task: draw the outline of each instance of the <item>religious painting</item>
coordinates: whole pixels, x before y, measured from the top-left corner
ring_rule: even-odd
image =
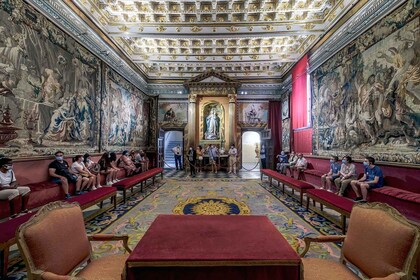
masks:
[[[187,122],[188,112],[188,103],[186,102],[159,102],[159,109],[158,116],[159,122],[178,122],[185,123]]]
[[[420,164],[420,84],[420,27],[418,19],[411,20],[412,15],[411,6],[414,1],[410,1],[392,14],[382,20],[360,37],[346,47],[313,73],[314,87],[313,105],[314,133],[314,153],[319,155],[344,154],[351,154],[355,157],[372,156],[378,160],[407,163]]]
[[[216,102],[212,102],[203,106],[203,135],[202,140],[224,140],[224,120],[225,116],[223,107],[220,103]]]
[[[238,103],[239,119],[240,122],[251,124],[254,123],[267,123],[268,121],[268,102],[240,102],[242,103]]]
[[[136,88],[121,77],[120,75],[109,69],[106,82],[106,95],[103,102],[104,107],[103,124],[103,140],[102,144],[104,150],[115,150],[130,149],[137,147],[145,146],[147,140],[148,112],[144,113],[144,95]]]
[[[288,118],[289,118],[289,97],[288,95],[282,100],[281,107],[281,112],[282,120],[284,120]]]
[[[1,6],[0,14],[0,153],[10,157],[24,157],[38,155],[52,154],[58,149],[66,153],[94,152],[98,150],[98,126],[97,122],[100,103],[98,90],[99,86],[99,61],[69,36],[56,27],[23,1],[16,1]]]

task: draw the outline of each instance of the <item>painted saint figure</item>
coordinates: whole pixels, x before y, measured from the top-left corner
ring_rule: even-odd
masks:
[[[212,110],[211,108],[210,114],[206,117],[206,121],[207,129],[205,133],[205,139],[219,139],[219,128],[220,120],[216,113],[214,107]]]

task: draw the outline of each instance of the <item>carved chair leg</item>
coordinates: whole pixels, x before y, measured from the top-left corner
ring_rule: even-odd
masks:
[[[7,279],[8,262],[10,249],[9,246],[7,246],[2,250],[0,252],[0,273],[1,271],[0,275],[1,279]]]

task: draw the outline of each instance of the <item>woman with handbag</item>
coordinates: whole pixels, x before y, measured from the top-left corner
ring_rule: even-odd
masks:
[[[89,189],[94,190],[97,188],[94,186],[96,177],[87,169],[83,163],[83,157],[82,155],[78,155],[73,158],[73,163],[71,167],[72,172],[75,174],[82,177],[82,182],[81,187],[79,191],[76,191],[76,195],[80,195],[81,193],[80,191],[81,191],[87,190]]]
[[[100,184],[100,165],[92,160],[90,155],[87,153],[83,156],[84,158],[84,163],[85,167],[89,170],[89,172],[96,176],[96,188],[100,188],[102,187]]]

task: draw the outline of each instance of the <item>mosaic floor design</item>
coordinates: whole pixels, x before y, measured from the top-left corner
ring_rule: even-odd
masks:
[[[342,230],[333,223],[314,212],[299,205],[297,198],[286,193],[285,195],[274,187],[270,187],[267,181],[241,179],[237,178],[194,178],[170,179],[166,179],[155,186],[148,186],[143,193],[138,192],[128,198],[127,204],[120,203],[115,210],[109,210],[86,223],[87,233],[105,233],[126,234],[130,235],[129,246],[133,249],[158,214],[168,214],[179,213],[180,209],[185,209],[188,213],[192,208],[186,210],[185,206],[206,201],[205,207],[198,207],[195,214],[212,211],[221,211],[220,202],[231,205],[232,215],[236,212],[241,212],[245,214],[249,212],[253,215],[266,215],[274,224],[295,250],[303,247],[303,238],[307,236],[313,236],[321,234],[340,234]],[[339,257],[339,247],[334,244],[315,244],[306,256],[336,259]],[[93,245],[95,257],[123,251],[122,244],[109,242],[94,242]],[[25,279],[24,263],[17,255],[12,261],[9,270],[9,279]],[[239,209],[234,209],[236,204]]]
[[[267,215],[273,223],[288,241],[294,249],[303,248],[303,237],[324,234],[340,234],[340,229],[330,222],[312,211],[304,211],[296,200],[290,196],[267,189],[264,183],[260,184],[259,180],[229,179],[215,179],[208,178],[204,179],[168,179],[165,185],[149,196],[115,222],[104,227],[104,219],[99,217],[88,224],[88,229],[93,228],[96,233],[100,227],[104,228],[102,233],[129,234],[129,246],[134,248],[158,214],[169,214],[180,213],[180,205],[186,206],[194,202],[205,200],[212,200],[212,206],[214,212],[215,204],[223,200],[239,205],[244,209],[249,208],[251,215]],[[308,256],[337,259],[339,255],[339,248],[334,244],[316,244],[311,250]],[[97,256],[123,251],[121,244],[103,243],[94,245],[94,251]],[[294,213],[292,209],[298,210],[298,214]],[[221,210],[219,205],[216,211]]]
[[[256,179],[260,178],[260,171],[253,171],[241,170],[235,174],[230,174],[226,171],[225,170],[221,170],[217,172],[219,173],[213,173],[209,171],[200,172],[196,174],[195,178],[197,179],[204,178],[229,178],[236,179],[234,178],[251,179]],[[189,171],[172,169],[171,168],[167,168],[164,170],[164,174],[166,177],[183,179],[187,178],[191,178],[190,173]]]

